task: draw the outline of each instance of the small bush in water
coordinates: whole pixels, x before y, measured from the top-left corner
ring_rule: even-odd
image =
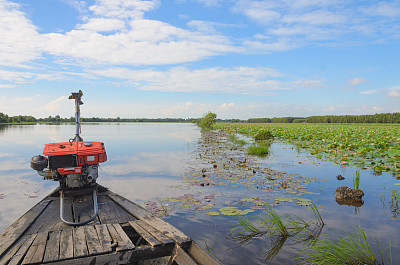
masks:
[[[255,141],[269,140],[270,139],[274,138],[274,137],[271,131],[267,130],[268,129],[264,129],[260,131],[255,134],[254,137]]]

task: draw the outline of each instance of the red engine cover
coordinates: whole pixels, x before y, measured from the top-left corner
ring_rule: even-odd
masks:
[[[104,143],[100,142],[87,142],[89,141],[81,142],[75,142],[75,141],[71,143],[69,142],[50,143],[45,145],[42,153],[46,156],[54,156],[75,154],[78,158],[78,166],[96,164],[107,161],[107,157],[104,145]]]

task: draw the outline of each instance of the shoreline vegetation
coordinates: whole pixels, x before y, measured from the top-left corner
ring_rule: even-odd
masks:
[[[246,120],[234,119],[214,119],[218,123],[297,123],[368,123],[391,124],[400,124],[400,113],[379,113],[381,114],[365,115],[329,115],[321,116],[299,117],[260,118],[250,118]],[[74,117],[67,118],[63,118],[58,115],[45,118],[38,118],[31,116],[22,115],[12,116],[0,112],[0,124],[22,124],[45,123],[68,123],[76,121]],[[122,118],[118,117],[114,118],[107,118],[92,117],[88,118],[81,118],[81,122],[160,122],[183,123],[194,123],[198,121],[198,118]]]

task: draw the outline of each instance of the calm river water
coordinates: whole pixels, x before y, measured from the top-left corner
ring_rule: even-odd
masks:
[[[232,206],[244,209],[253,205],[240,199],[249,198],[270,202],[279,197],[295,197],[290,190],[259,189],[257,180],[249,180],[249,185],[241,183],[237,178],[233,181],[222,181],[217,185],[192,182],[197,170],[196,163],[201,163],[201,130],[193,124],[134,123],[82,124],[82,136],[84,140],[101,141],[105,143],[108,161],[101,165],[98,182],[119,194],[146,207],[161,206],[169,210],[164,218],[196,241],[204,249],[208,249],[212,253],[224,264],[296,264],[300,261],[293,259],[302,255],[298,251],[308,243],[298,243],[288,240],[272,260],[265,260],[272,243],[264,236],[241,244],[229,238],[228,234],[234,223],[240,217],[221,215],[215,216],[207,215],[207,211],[218,211],[220,207]],[[377,175],[368,170],[361,170],[360,188],[365,192],[363,205],[359,207],[340,205],[334,199],[335,189],[340,186],[352,186],[352,180],[357,168],[345,168],[326,162],[319,161],[310,156],[306,151],[298,150],[284,143],[274,143],[271,147],[271,155],[264,159],[256,160],[260,167],[266,167],[297,176],[307,177],[313,179],[307,185],[307,193],[303,195],[317,205],[325,223],[320,238],[329,239],[333,230],[340,236],[355,232],[354,227],[361,224],[372,244],[378,238],[384,249],[390,237],[392,248],[393,264],[400,264],[400,229],[398,215],[398,200],[399,182],[388,173]],[[2,231],[59,185],[58,182],[43,180],[29,165],[31,157],[42,153],[44,143],[66,141],[74,136],[74,124],[41,124],[39,125],[0,125],[0,231]],[[282,202],[273,208],[280,214],[293,213],[307,220],[312,218],[312,214],[308,207],[300,206],[292,202]],[[211,209],[204,210],[181,202],[189,197]],[[250,220],[257,218],[263,211],[257,210],[246,215]],[[335,179],[339,173],[347,179],[341,181]],[[224,176],[231,180],[232,176]],[[205,168],[207,161],[201,167]]]

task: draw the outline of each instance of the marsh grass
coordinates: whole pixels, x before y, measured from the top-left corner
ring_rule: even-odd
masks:
[[[232,143],[233,145],[241,147],[246,145],[247,143],[247,142],[243,140],[238,138],[235,134],[229,134],[228,137],[228,141]]]
[[[270,147],[271,143],[268,141],[260,141],[262,142],[258,142],[251,145],[247,148],[247,152],[249,155],[253,155],[261,157],[264,157],[268,155],[270,151]]]
[[[343,238],[334,235],[335,240],[327,241],[329,240],[321,240],[301,251],[307,254],[307,256],[298,258],[302,260],[300,264],[321,265],[335,265],[340,264],[357,265],[361,264],[376,265],[384,265],[385,263],[383,256],[383,252],[380,247],[378,240],[376,242],[378,249],[378,256],[374,253],[367,239],[367,237],[361,226],[357,226],[357,234],[352,234]],[[392,264],[391,250],[391,244],[389,238],[389,256],[386,264]]]
[[[266,211],[266,215],[257,217],[256,220],[249,220],[247,216],[243,217],[236,221],[231,221],[237,225],[230,230],[228,238],[239,242],[239,244],[248,244],[257,239],[263,238],[266,241],[265,244],[267,251],[265,260],[270,260],[278,253],[283,245],[287,244],[289,245],[301,242],[305,243],[307,242],[314,241],[320,234],[324,225],[324,224],[317,208],[313,204],[311,209],[316,220],[307,221],[293,214],[287,214],[280,216],[275,210],[268,206]]]
[[[353,189],[359,190],[357,189],[359,189],[360,181],[360,172],[357,168],[355,176],[353,176]]]

